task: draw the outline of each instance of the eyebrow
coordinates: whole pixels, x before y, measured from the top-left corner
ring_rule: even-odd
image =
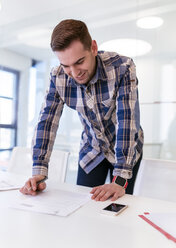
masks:
[[[79,59],[74,63],[72,64],[75,65],[76,64],[85,58],[85,56]],[[67,65],[63,65],[65,64],[60,63],[62,66],[67,67],[69,66]]]

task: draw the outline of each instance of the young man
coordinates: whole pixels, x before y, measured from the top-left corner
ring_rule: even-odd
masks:
[[[84,22],[68,19],[61,22],[57,25],[53,31],[51,39],[51,47],[58,58],[60,62],[60,66],[55,68],[51,71],[51,76],[49,89],[46,95],[37,126],[33,142],[33,177],[27,181],[20,191],[25,194],[35,195],[37,190],[42,190],[46,187],[45,183],[36,184],[41,180],[48,175],[48,163],[53,146],[60,118],[65,104],[77,111],[83,126],[79,157],[79,163],[77,184],[92,187],[92,199],[103,201],[110,197],[115,200],[126,193],[132,194],[134,183],[142,156],[143,138],[143,132],[140,126],[138,94],[138,82],[136,77],[135,66],[132,59],[112,52],[98,52],[96,41],[92,39]],[[112,182],[109,184],[104,184],[109,169]]]

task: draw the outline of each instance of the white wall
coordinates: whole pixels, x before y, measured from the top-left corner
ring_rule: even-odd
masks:
[[[166,153],[166,147],[170,143],[170,139],[169,135],[171,131],[170,127],[173,121],[176,116],[176,104],[174,102],[176,98],[176,86],[175,82],[176,74],[176,68],[175,61],[171,59],[164,58],[158,57],[146,57],[140,58],[140,57],[136,60],[137,70],[137,75],[139,79],[139,94],[141,114],[141,124],[144,130],[145,143],[144,150],[144,157],[162,158],[169,159],[169,156],[176,158],[173,154],[168,156]],[[169,148],[171,150],[175,149],[170,147],[173,146],[173,141]],[[174,128],[172,124],[172,129]],[[174,146],[176,146],[176,141]]]

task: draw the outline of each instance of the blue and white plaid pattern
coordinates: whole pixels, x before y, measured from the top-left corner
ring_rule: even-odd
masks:
[[[139,106],[138,97],[138,82],[136,75],[135,66],[132,59],[115,53],[100,51],[97,57],[97,68],[96,73],[92,80],[86,85],[77,84],[74,79],[67,76],[61,66],[54,68],[51,72],[50,85],[46,95],[44,103],[41,110],[39,121],[36,128],[33,143],[33,175],[42,174],[48,176],[48,164],[63,108],[65,104],[77,111],[83,127],[82,137],[80,145],[79,162],[81,167],[88,173],[100,163],[106,157],[114,166],[113,174],[121,176],[128,179],[132,177],[132,169],[142,152],[143,142],[143,132],[140,126]]]

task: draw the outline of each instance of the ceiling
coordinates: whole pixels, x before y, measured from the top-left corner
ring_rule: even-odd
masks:
[[[149,42],[152,46],[152,50],[148,56],[161,56],[171,58],[176,56],[176,34],[174,25],[176,22],[176,0],[122,0],[69,0],[65,1],[57,0],[12,0],[1,0],[0,21],[0,48],[7,49],[32,58],[38,60],[46,59],[53,56],[53,55],[49,47],[50,37],[52,30],[61,20],[69,18],[79,19],[85,21],[89,29],[93,39],[97,40],[98,45],[105,41],[117,38],[138,38]],[[165,23],[160,28],[149,30],[138,28],[136,25],[136,20],[141,17],[147,16],[154,15],[162,17]]]

